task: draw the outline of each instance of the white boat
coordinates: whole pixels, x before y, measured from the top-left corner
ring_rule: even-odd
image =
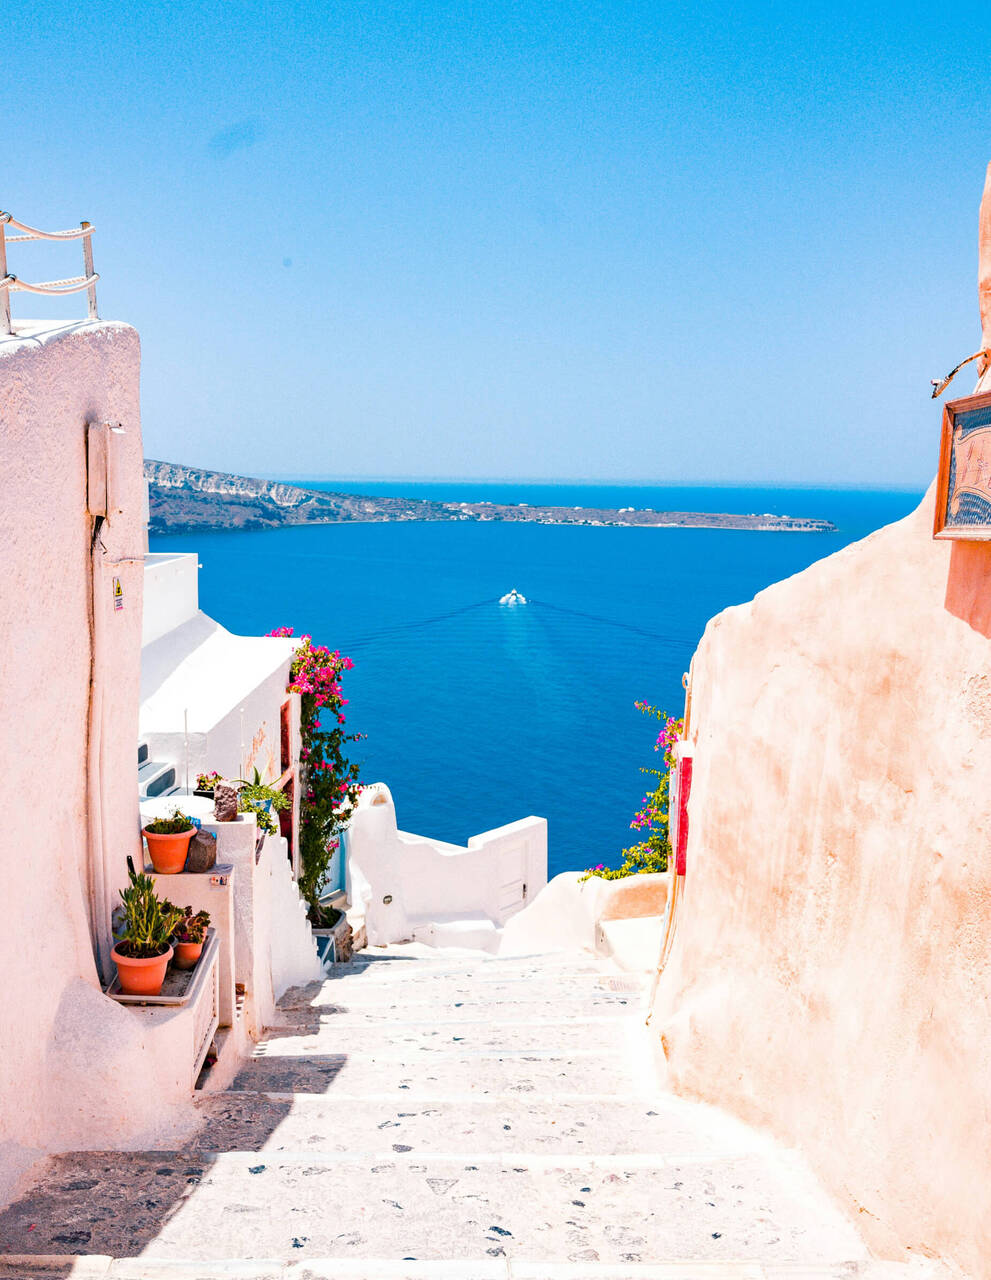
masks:
[[[514,587],[510,592],[500,598],[499,603],[511,605],[528,603],[525,597]]]

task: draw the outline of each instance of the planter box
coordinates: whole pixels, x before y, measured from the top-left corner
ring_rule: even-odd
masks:
[[[179,1006],[194,1002],[200,988],[207,980],[207,972],[215,966],[218,953],[218,942],[215,930],[209,927],[200,960],[192,970],[181,970],[170,964],[161,993],[157,996],[131,995],[121,991],[118,975],[114,977],[106,992],[112,998],[123,1004],[134,1005]]]
[[[192,906],[194,912],[206,910],[211,918],[209,932],[216,932],[219,950],[220,1026],[230,1026],[234,1018],[234,891],[235,870],[232,863],[219,861],[206,873],[183,872],[174,876],[159,876],[150,871],[159,895],[168,897],[175,902]]]
[[[176,1054],[176,1061],[180,1063],[187,1054],[190,1067],[190,1086],[192,1090],[219,1023],[219,941],[215,930],[210,927],[200,960],[193,970],[178,970],[171,965],[161,994],[155,997],[126,995],[121,990],[116,976],[105,993],[119,1003],[127,1006],[135,1016],[147,1018],[152,1039],[159,1033],[163,1038],[163,1051]]]

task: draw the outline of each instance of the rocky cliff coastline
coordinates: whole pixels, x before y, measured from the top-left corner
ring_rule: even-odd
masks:
[[[145,474],[149,488],[150,529],[152,533],[197,529],[252,529],[354,521],[516,521],[550,524],[716,528],[765,531],[832,532],[836,527],[827,520],[765,514],[654,511],[649,509],[565,507],[477,502],[453,503],[403,497],[366,496],[310,489],[272,481],[188,467],[174,463],[145,460]]]

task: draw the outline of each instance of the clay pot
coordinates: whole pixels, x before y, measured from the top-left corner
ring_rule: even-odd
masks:
[[[172,834],[154,834],[144,827],[142,832],[147,842],[150,859],[156,874],[176,874],[183,871],[190,843],[195,833],[196,828],[192,826],[189,830]]]
[[[179,941],[175,943],[175,951],[174,964],[177,969],[186,970],[193,969],[201,957],[204,942],[195,943]]]
[[[125,994],[140,996],[156,996],[160,994],[164,981],[168,965],[174,953],[171,945],[161,955],[150,958],[137,958],[121,955],[116,946],[112,950],[111,955],[117,967],[120,986]]]

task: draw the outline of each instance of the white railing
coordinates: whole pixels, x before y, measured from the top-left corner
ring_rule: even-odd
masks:
[[[90,223],[83,221],[78,229],[53,232],[46,232],[19,222],[9,213],[0,211],[0,331],[12,334],[10,295],[14,290],[49,296],[63,296],[86,290],[88,294],[88,313],[91,320],[98,319],[95,283],[99,277],[93,268],[92,235],[95,229]],[[6,249],[9,244],[30,242],[38,240],[63,242],[81,239],[83,252],[83,276],[33,283],[24,281],[8,271]],[[16,228],[25,234],[14,236],[6,235],[8,227]]]

